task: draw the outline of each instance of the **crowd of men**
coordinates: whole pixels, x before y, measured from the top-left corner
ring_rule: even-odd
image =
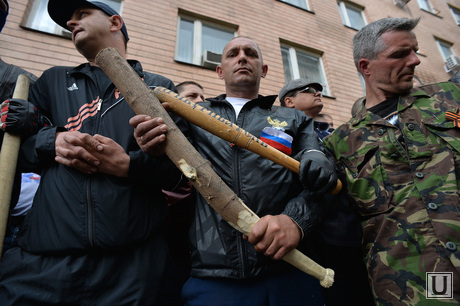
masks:
[[[280,86],[279,95],[263,96],[259,94],[260,83],[269,71],[258,45],[251,37],[238,36],[229,41],[223,50],[221,63],[215,70],[225,85],[225,93],[205,100],[203,86],[192,80],[175,85],[169,78],[143,70],[140,61],[129,59],[128,63],[150,88],[161,86],[181,94],[256,136],[263,136],[273,146],[299,161],[298,174],[259,155],[234,145],[172,114],[172,118],[194,146],[241,201],[260,217],[248,235],[243,235],[207,204],[207,196],[195,191],[179,170],[165,154],[169,129],[163,118],[135,114],[110,79],[96,63],[96,54],[106,47],[113,47],[126,60],[129,37],[125,23],[117,12],[103,2],[78,0],[49,0],[48,14],[59,25],[71,31],[73,44],[87,61],[76,67],[51,67],[32,83],[27,101],[11,98],[11,89],[2,97],[1,130],[22,136],[16,185],[20,186],[20,173],[36,173],[40,175],[39,187],[19,223],[10,228],[16,231],[0,262],[0,305],[431,305],[460,303],[460,87],[457,80],[413,87],[416,66],[420,64],[417,39],[413,31],[420,19],[386,18],[372,22],[357,32],[353,40],[354,64],[366,83],[366,96],[359,100],[350,120],[334,129],[322,112],[322,85],[315,80],[297,79]],[[280,260],[294,248],[335,271],[335,282],[331,288],[321,288],[319,280]],[[444,288],[437,282],[436,274],[449,274],[452,286]],[[3,23],[8,13],[8,1],[0,0]],[[433,293],[451,293],[446,299],[427,299]],[[12,212],[22,191],[16,188]],[[343,185],[339,193],[332,192],[340,179]]]

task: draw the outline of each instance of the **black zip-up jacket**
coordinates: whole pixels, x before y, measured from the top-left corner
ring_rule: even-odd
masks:
[[[175,185],[180,179],[180,173],[167,157],[156,158],[149,156],[139,148],[133,136],[133,129],[129,124],[129,119],[135,115],[120,93],[110,81],[105,88],[99,88],[93,69],[89,64],[83,64],[77,67],[54,67],[44,72],[31,89],[29,99],[32,103],[36,104],[42,113],[49,118],[53,125],[42,129],[23,144],[20,159],[23,168],[42,174],[41,183],[35,197],[33,205],[25,220],[18,242],[21,247],[30,252],[43,254],[68,253],[85,253],[89,250],[114,250],[140,244],[153,235],[162,225],[167,208],[161,190]],[[130,157],[129,177],[124,178],[98,173],[89,175],[55,162],[55,132],[64,130],[103,135],[112,139],[124,148]],[[143,72],[140,62],[130,61],[131,65],[149,87],[162,86],[175,91],[174,85],[170,80],[159,75]]]
[[[268,214],[273,215],[286,214],[298,223],[306,234],[310,231],[316,215],[317,203],[306,203],[303,197],[299,196],[303,189],[296,174],[269,160],[247,150],[233,146],[229,143],[196,126],[191,126],[192,142],[202,156],[211,162],[215,171],[246,205],[260,217]],[[232,227],[206,203],[203,197],[198,195],[194,222],[191,229],[192,277],[252,278],[279,270],[289,269],[289,265],[281,261],[275,261],[255,251],[251,244],[242,238],[242,234]],[[291,108],[273,106],[276,96],[262,96],[245,104],[237,119],[234,109],[225,99],[225,94],[199,104],[228,120],[229,120],[253,135],[260,138],[263,127],[276,127],[283,128],[285,132],[293,137],[291,157],[301,155],[301,151],[309,149],[320,149],[316,134],[313,128],[313,121],[302,112]]]

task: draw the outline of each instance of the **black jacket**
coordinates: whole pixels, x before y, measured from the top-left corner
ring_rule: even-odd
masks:
[[[83,252],[90,250],[115,250],[142,243],[158,231],[162,224],[167,207],[160,188],[176,184],[181,174],[167,157],[154,158],[141,151],[133,136],[133,129],[129,124],[129,119],[135,115],[118,90],[109,81],[104,88],[99,88],[92,67],[88,64],[83,64],[77,67],[54,67],[44,72],[30,91],[29,100],[36,105],[51,121],[53,126],[44,128],[36,135],[29,138],[22,147],[20,159],[23,170],[33,171],[42,174],[41,182],[32,207],[25,220],[18,242],[21,247],[30,252],[44,254]],[[56,131],[73,130],[93,135],[98,134],[111,138],[125,149],[131,159],[128,179],[99,173],[88,175],[54,161]],[[175,90],[174,84],[170,80],[159,75],[142,72],[141,64],[136,61],[129,62],[149,86],[162,86]]]
[[[259,216],[285,214],[293,218],[307,234],[315,218],[313,209],[299,195],[302,191],[298,175],[271,161],[247,150],[239,148],[196,126],[190,126],[192,142],[202,156],[211,162],[215,171],[249,208]],[[289,265],[281,261],[275,261],[255,251],[252,245],[241,237],[243,236],[225,221],[207,204],[203,197],[198,195],[194,222],[190,231],[192,252],[192,277],[252,278],[268,273],[288,269]],[[273,106],[276,96],[260,97],[245,104],[236,120],[234,108],[225,99],[225,94],[199,104],[237,125],[260,139],[262,128],[278,126],[293,137],[292,152],[291,157],[306,149],[319,149],[319,144],[313,128],[313,121],[302,112],[291,108]]]
[[[32,85],[37,79],[36,76],[15,65],[9,64],[0,59],[0,104],[4,101],[8,99],[13,97],[15,86],[19,75],[24,74],[28,76]],[[19,195],[21,186],[21,176],[19,172],[17,172],[14,183],[13,188],[11,201],[10,210],[12,210],[16,204],[18,200]],[[3,142],[4,131],[0,129],[0,149]]]

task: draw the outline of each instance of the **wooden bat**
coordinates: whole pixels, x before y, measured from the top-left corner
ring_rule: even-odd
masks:
[[[212,208],[216,210],[230,225],[245,235],[249,235],[252,228],[259,219],[257,215],[249,209],[213,170],[210,162],[206,160],[201,156],[177,127],[154,93],[142,80],[122,56],[113,48],[107,48],[100,51],[96,57],[96,63],[108,76],[123,95],[126,101],[136,114],[145,114],[150,116],[163,118],[168,127],[167,138],[164,148],[166,154],[171,160],[184,174]],[[283,259],[303,271],[319,279],[322,286],[327,288],[333,285],[334,271],[330,269],[325,269],[296,249],[292,249]]]
[[[10,204],[12,194],[13,184],[15,176],[19,150],[21,141],[20,136],[4,133],[4,136],[0,154],[0,243],[0,259],[2,255],[3,246],[8,220]],[[29,77],[23,74],[20,74],[17,79],[15,89],[13,93],[13,98],[17,98],[27,100],[28,98],[28,90],[30,81]]]
[[[292,158],[288,155],[267,144],[255,136],[249,133],[235,124],[203,107],[198,103],[194,103],[164,87],[156,87],[153,92],[161,102],[168,102],[171,107],[171,111],[190,122],[219,137],[242,148],[246,149],[270,160],[296,173],[299,173],[300,162]],[[339,179],[335,188],[331,193],[336,194],[342,189],[342,184]]]

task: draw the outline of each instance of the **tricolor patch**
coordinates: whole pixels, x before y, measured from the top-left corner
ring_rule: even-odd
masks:
[[[278,129],[270,127],[266,127],[262,130],[260,139],[264,142],[286,154],[290,155],[292,151],[291,147],[293,139],[291,136]]]

